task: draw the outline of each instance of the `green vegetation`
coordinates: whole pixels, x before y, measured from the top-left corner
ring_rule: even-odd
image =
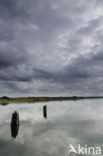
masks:
[[[42,102],[55,101],[70,100],[74,100],[89,99],[94,99],[95,98],[95,99],[99,98],[103,98],[102,96],[97,97],[79,97],[75,96],[69,97],[21,97],[11,98],[4,96],[2,97],[0,97],[0,104],[5,105],[8,103],[29,103]]]

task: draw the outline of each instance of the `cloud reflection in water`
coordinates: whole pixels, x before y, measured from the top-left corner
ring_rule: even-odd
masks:
[[[68,155],[67,150],[70,143],[75,145],[80,144],[95,145],[102,145],[103,143],[103,128],[102,124],[103,120],[103,109],[102,100],[83,100],[79,101],[53,102],[46,103],[46,104],[48,108],[48,118],[46,121],[43,117],[43,113],[42,115],[44,103],[30,104],[11,104],[4,107],[0,106],[1,117],[0,120],[0,150],[1,156],[9,155],[22,156],[35,156],[33,155],[40,156],[59,156]],[[19,133],[16,139],[12,140],[10,136],[10,120],[11,115],[14,110],[18,110],[20,117],[20,126]]]

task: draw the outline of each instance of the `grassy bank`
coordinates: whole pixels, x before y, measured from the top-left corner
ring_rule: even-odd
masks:
[[[31,103],[40,102],[55,101],[70,100],[75,100],[88,99],[92,99],[96,98],[94,99],[103,98],[102,96],[100,97],[101,96],[97,97],[80,97],[74,96],[72,97],[19,97],[15,98],[3,97],[0,98],[0,103]]]

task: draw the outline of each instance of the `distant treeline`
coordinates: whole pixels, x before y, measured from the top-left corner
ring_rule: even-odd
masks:
[[[103,96],[97,96],[99,97],[95,96],[87,97],[77,96],[65,97],[59,96],[61,97],[17,97],[13,98],[5,96],[1,97],[0,98],[0,103],[4,103],[15,102],[21,102],[19,103],[24,102],[28,102],[26,103],[30,102],[29,103],[39,102],[54,101],[70,100],[74,100],[89,99],[94,99],[95,97],[95,99],[99,98],[103,98]]]

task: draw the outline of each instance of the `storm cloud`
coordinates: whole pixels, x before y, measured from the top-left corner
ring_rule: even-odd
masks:
[[[0,95],[17,96],[24,96],[32,95],[30,96],[41,95],[63,95],[67,96],[76,95],[102,95],[103,89],[103,43],[103,2],[100,0],[71,0],[41,0],[17,0],[0,0]]]

